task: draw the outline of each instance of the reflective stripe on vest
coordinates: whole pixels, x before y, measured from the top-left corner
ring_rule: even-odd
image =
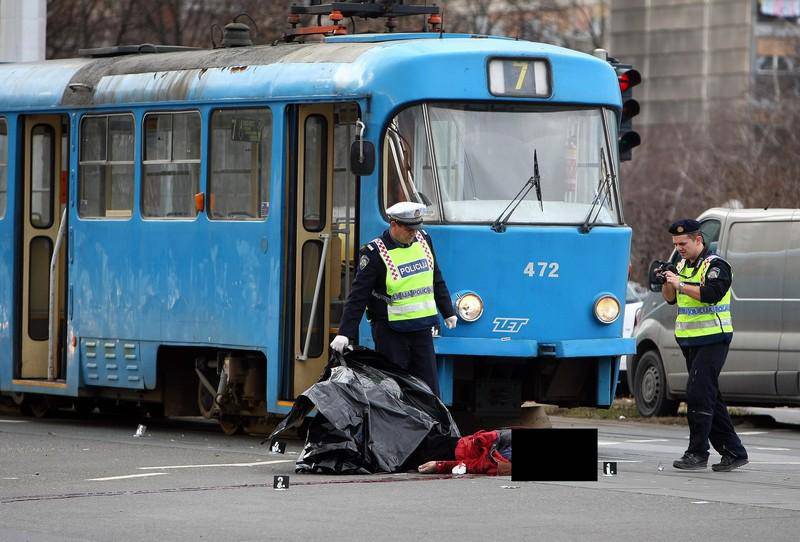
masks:
[[[732,318],[730,310],[731,298],[730,287],[721,300],[715,304],[704,303],[685,294],[677,292],[678,312],[675,327],[675,336],[679,339],[688,339],[700,337],[705,337],[717,334],[733,332]],[[704,285],[706,271],[713,260],[719,257],[712,255],[705,258],[697,269],[686,267],[686,261],[681,261],[678,267],[680,278],[687,284],[700,286]]]
[[[416,232],[416,242],[406,247],[397,247],[389,250],[380,238],[373,240],[374,245],[378,248],[378,252],[386,267],[386,291],[389,298],[387,305],[387,316],[389,322],[413,324],[418,320],[421,328],[432,324],[437,313],[433,288],[434,264],[430,248],[421,232]]]
[[[719,333],[719,329],[720,325],[732,325],[732,320],[728,318],[717,320],[718,319],[690,322],[676,322],[676,330],[697,330],[711,328],[715,328],[715,333]]]

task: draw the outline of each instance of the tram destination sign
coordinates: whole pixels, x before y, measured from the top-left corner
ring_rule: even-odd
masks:
[[[545,59],[508,58],[496,58],[490,60],[488,67],[489,87],[491,94],[498,96],[533,97],[548,97],[551,93],[551,82],[550,65]]]

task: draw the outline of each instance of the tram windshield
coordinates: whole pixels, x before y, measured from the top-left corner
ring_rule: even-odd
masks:
[[[416,201],[427,205],[426,221],[456,223],[493,223],[534,173],[534,150],[537,155],[540,175],[541,203],[533,190],[521,201],[509,220],[508,224],[583,224],[594,202],[599,203],[592,215],[596,226],[621,224],[618,183],[602,183],[607,169],[601,165],[602,159],[618,164],[616,145],[609,152],[604,134],[603,117],[604,113],[610,141],[617,142],[616,119],[612,111],[596,107],[592,108],[485,104],[419,104],[401,111],[391,122],[387,130],[384,147],[384,178],[383,203],[386,208],[399,201]]]

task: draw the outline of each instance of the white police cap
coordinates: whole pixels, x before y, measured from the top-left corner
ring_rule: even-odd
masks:
[[[420,203],[404,201],[394,204],[386,210],[389,219],[405,225],[414,229],[418,229],[422,225],[423,219],[423,214],[427,207]]]

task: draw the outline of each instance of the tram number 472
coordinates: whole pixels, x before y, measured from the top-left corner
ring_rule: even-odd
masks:
[[[538,277],[553,278],[559,278],[559,263],[555,262],[528,262],[525,267],[523,273],[531,277],[540,276]]]

